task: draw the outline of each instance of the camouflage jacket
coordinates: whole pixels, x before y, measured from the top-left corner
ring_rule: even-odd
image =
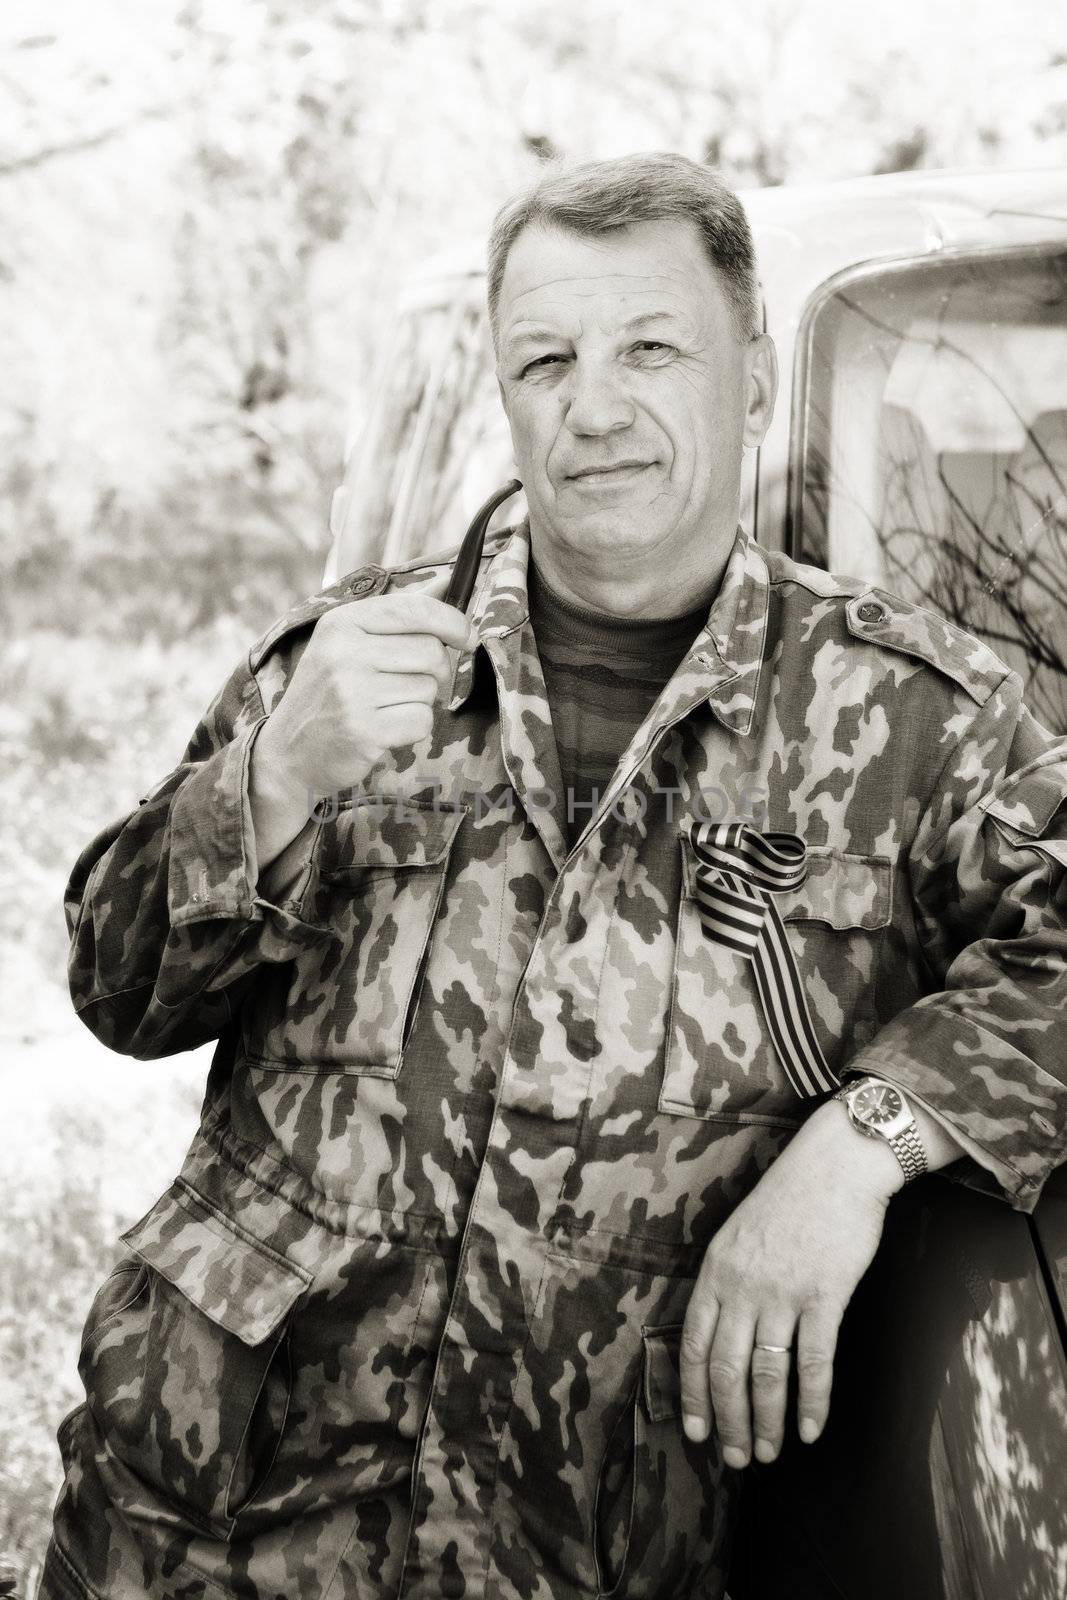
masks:
[[[296,1596],[562,1600],[719,1594],[734,1475],[721,1472],[717,1444],[689,1444],[678,1418],[678,1331],[707,1240],[807,1116],[770,1046],[748,964],[703,934],[694,896],[693,821],[726,810],[807,841],[809,876],[780,903],[824,1054],[835,1071],[872,1069],[916,1094],[967,1149],[953,1173],[1028,1210],[1064,1151],[1066,755],[1022,707],[1019,680],[986,648],[926,611],[789,561],[739,536],[705,626],[626,751],[598,811],[568,851],[555,747],[526,604],[527,529],[489,541],[474,605],[480,647],[461,658],[430,742],[383,761],[360,791],[320,809],[277,870],[258,878],[246,783],[251,745],[324,610],[391,589],[442,586],[442,563],[365,569],[292,611],[253,649],[206,714],[177,770],[82,856],[69,887],[73,994],[83,1020],[112,1047],[149,1059],[219,1038],[199,1131],[176,1183],[125,1237],[126,1252],[92,1306],[81,1357],[88,1402],[60,1431],[67,1472],[44,1593],[83,1596],[67,1572],[72,1562],[97,1594]]]

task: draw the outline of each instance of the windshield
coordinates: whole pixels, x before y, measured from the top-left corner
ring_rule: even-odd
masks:
[[[493,490],[515,476],[509,433],[498,395],[487,320],[482,308],[483,280],[479,277],[442,282],[438,294],[403,310],[397,319],[369,424],[349,463],[339,511],[334,514],[337,545],[333,567],[337,574],[369,561],[390,565],[457,546],[471,517]],[[520,519],[526,508],[518,496],[497,514],[504,525]]]
[[[823,300],[808,328],[799,459],[800,547],[804,559],[881,584],[908,599],[935,608],[982,637],[1023,676],[1031,709],[1055,731],[1067,732],[1067,256],[985,257],[864,274]]]

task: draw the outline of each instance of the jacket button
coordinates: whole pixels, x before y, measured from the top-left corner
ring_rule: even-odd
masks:
[[[861,620],[868,623],[879,623],[885,620],[886,613],[882,606],[874,602],[864,602],[858,609],[858,615]]]
[[[364,594],[375,587],[375,579],[370,576],[364,575],[353,580],[348,586],[349,592],[354,595],[359,595]]]

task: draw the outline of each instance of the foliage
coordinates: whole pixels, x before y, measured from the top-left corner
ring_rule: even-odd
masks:
[[[5,814],[13,824],[0,835],[0,873],[12,889],[0,899],[0,1014],[9,1031],[29,1037],[54,1028],[57,1011],[66,1016],[70,1008],[63,992],[66,944],[61,897],[68,872],[81,848],[112,816],[133,808],[151,784],[173,767],[198,718],[249,642],[233,622],[219,622],[180,641],[170,643],[150,635],[138,644],[40,629],[14,643],[0,662],[0,770]]]
[[[0,366],[9,379],[0,401],[0,579],[7,606],[27,594],[31,619],[58,599],[64,622],[80,607],[122,632],[148,625],[143,603],[161,563],[182,573],[181,591],[196,618],[236,609],[238,574],[259,594],[291,593],[312,583],[325,549],[328,496],[340,470],[348,409],[363,414],[399,275],[428,252],[483,230],[494,205],[547,154],[577,155],[667,145],[719,163],[735,183],[772,183],[916,165],[1053,161],[1067,150],[1067,93],[1054,16],[1035,0],[1020,0],[1009,18],[990,0],[969,9],[967,63],[959,57],[956,19],[879,0],[860,12],[821,0],[757,0],[743,10],[672,0],[653,8],[601,0],[498,6],[477,0],[116,0],[88,10],[53,0],[51,29],[19,2],[6,9],[0,73],[24,114],[7,131],[0,171],[0,281],[8,312],[0,326]]]

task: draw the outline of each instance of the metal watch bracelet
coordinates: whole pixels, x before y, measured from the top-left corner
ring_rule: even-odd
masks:
[[[928,1164],[924,1148],[915,1127],[911,1126],[887,1140],[901,1166],[907,1181],[918,1177],[928,1170]]]

